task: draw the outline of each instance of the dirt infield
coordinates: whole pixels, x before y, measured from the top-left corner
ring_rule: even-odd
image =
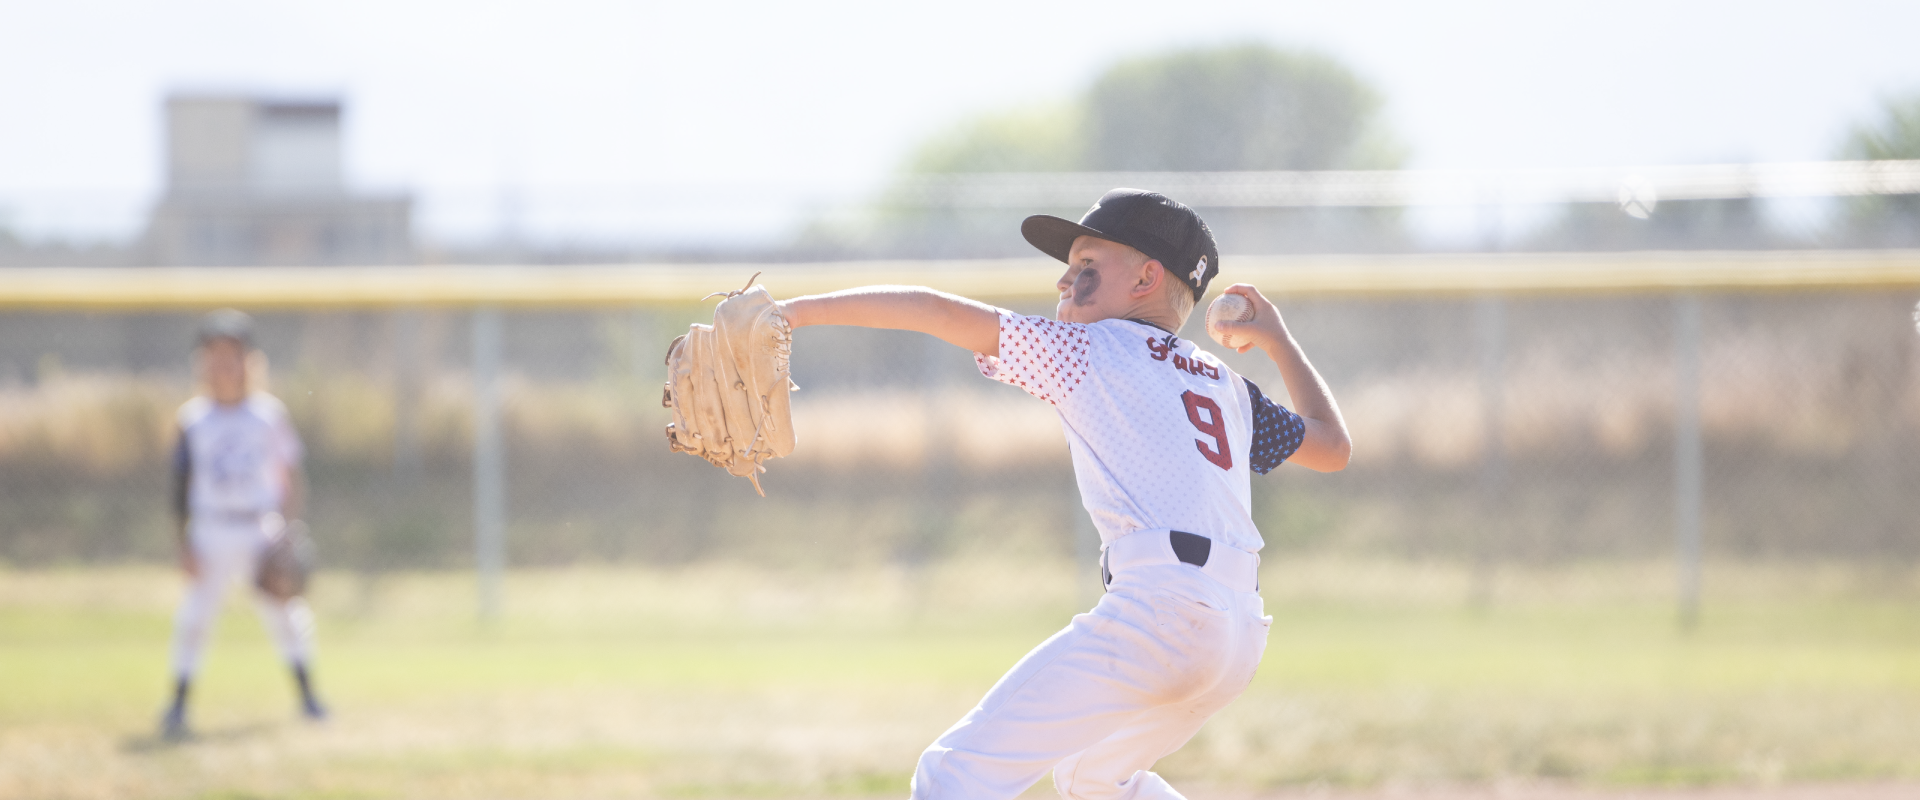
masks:
[[[1920,800],[1920,783],[1796,786],[1602,790],[1543,786],[1504,786],[1440,789],[1392,789],[1362,792],[1307,789],[1264,794],[1215,794],[1191,793],[1195,799],[1224,800]]]

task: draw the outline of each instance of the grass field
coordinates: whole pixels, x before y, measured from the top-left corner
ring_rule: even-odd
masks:
[[[336,713],[324,726],[297,722],[292,690],[245,603],[231,603],[195,698],[196,739],[172,745],[153,736],[166,685],[165,646],[178,579],[160,568],[0,571],[0,798],[230,798],[799,797],[903,794],[917,751],[965,711],[1005,668],[1092,598],[1092,580],[1063,564],[1023,565],[983,559],[908,569],[779,572],[718,564],[668,570],[616,567],[519,572],[508,577],[505,619],[484,627],[473,618],[473,580],[464,574],[322,575],[314,602],[321,618],[318,678]],[[1702,627],[1689,637],[1675,630],[1668,570],[1658,565],[1581,566],[1504,573],[1485,607],[1470,607],[1466,572],[1448,564],[1276,559],[1263,578],[1274,630],[1262,673],[1246,695],[1159,769],[1196,798],[1291,790],[1534,785],[1568,787],[1757,786],[1920,781],[1920,586],[1911,572],[1755,565],[1711,568]]]

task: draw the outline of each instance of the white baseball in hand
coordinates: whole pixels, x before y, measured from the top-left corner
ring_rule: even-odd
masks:
[[[1222,331],[1218,324],[1222,322],[1248,322],[1254,318],[1254,308],[1250,301],[1242,295],[1231,293],[1226,293],[1219,296],[1209,305],[1206,316],[1206,326],[1209,336],[1228,349],[1237,349],[1247,343],[1242,339],[1236,339],[1232,334]]]

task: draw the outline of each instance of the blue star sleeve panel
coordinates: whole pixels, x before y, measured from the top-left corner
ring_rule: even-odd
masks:
[[[1249,455],[1250,467],[1255,473],[1266,474],[1290,457],[1302,444],[1305,430],[1303,417],[1263,395],[1256,384],[1243,378],[1251,399],[1253,422],[1252,442]]]

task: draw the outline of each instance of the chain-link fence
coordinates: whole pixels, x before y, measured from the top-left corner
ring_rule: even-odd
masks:
[[[1706,558],[1779,558],[1907,565],[1920,555],[1920,351],[1913,288],[1837,290],[1281,299],[1290,326],[1333,388],[1355,436],[1353,465],[1334,476],[1287,468],[1255,480],[1255,511],[1273,556],[1324,551],[1472,561],[1490,576],[1505,566],[1600,558],[1669,558],[1697,529]],[[505,558],[512,565],[737,558],[779,563],[911,562],[981,552],[1086,558],[1092,546],[1059,427],[1047,405],[975,376],[968,355],[918,334],[814,328],[800,332],[795,363],[800,451],[770,467],[764,501],[744,482],[665,448],[660,393],[665,342],[709,310],[688,305],[612,311],[497,311]],[[474,313],[462,310],[261,313],[261,343],[273,363],[272,388],[288,405],[310,449],[311,519],[331,566],[368,571],[474,563],[476,402]],[[0,317],[0,554],[12,565],[164,559],[172,546],[164,493],[173,411],[191,392],[188,353],[194,314],[9,313]],[[1225,359],[1275,396],[1282,382],[1258,353]]]
[[[1383,548],[1403,554],[1467,557],[1492,563],[1665,555],[1687,528],[1689,439],[1698,432],[1700,525],[1708,553],[1728,556],[1910,561],[1920,548],[1920,340],[1914,329],[1913,291],[1662,294],[1295,303],[1290,324],[1338,393],[1356,439],[1354,467],[1336,476],[1284,473],[1266,494],[1267,538],[1276,546]],[[1257,381],[1273,372],[1257,364],[1244,367]]]

